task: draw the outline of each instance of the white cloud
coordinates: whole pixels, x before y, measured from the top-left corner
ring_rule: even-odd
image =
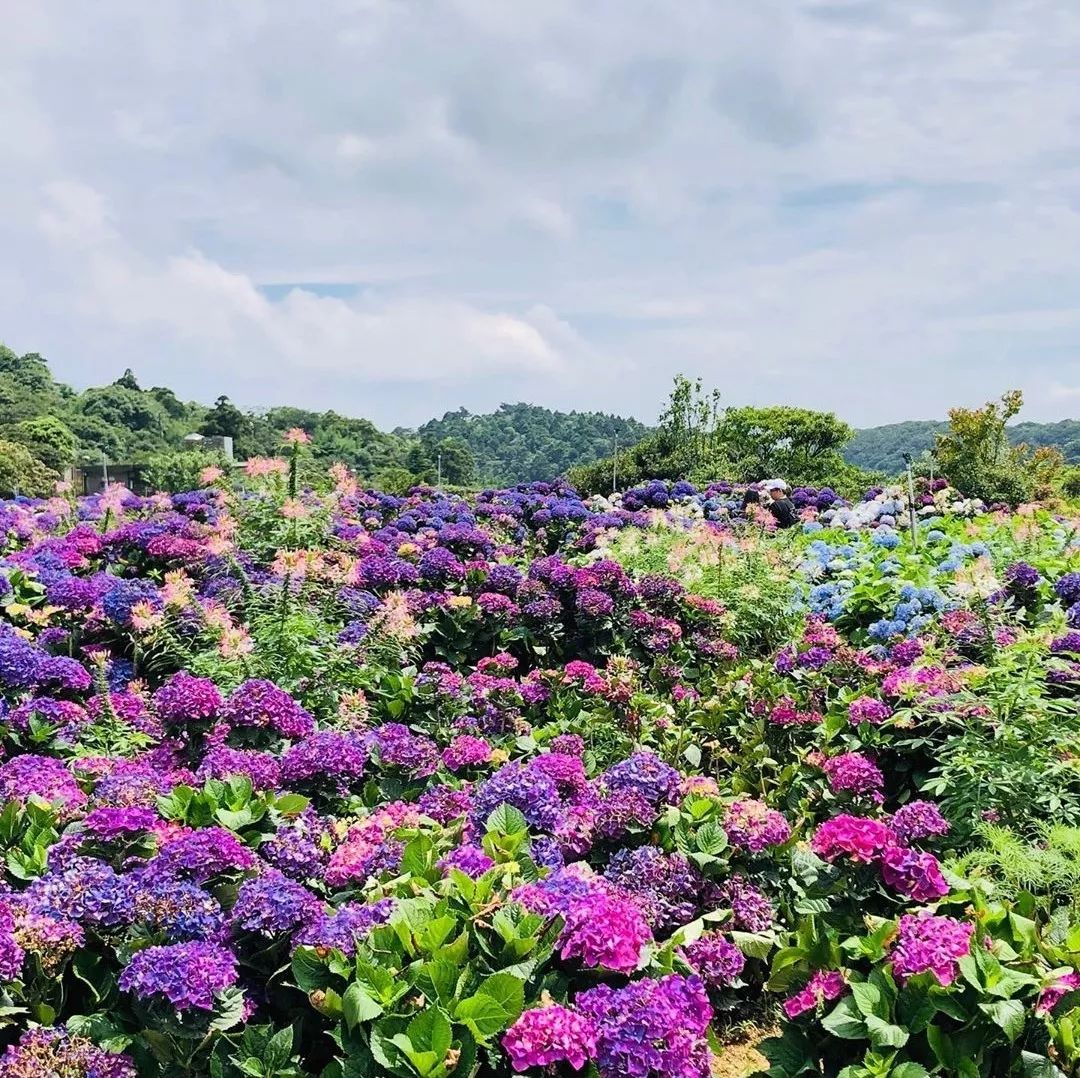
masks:
[[[84,9],[22,4],[6,14],[0,130],[9,167],[0,174],[0,335],[16,348],[45,352],[61,375],[81,384],[113,378],[124,366],[202,400],[226,391],[249,405],[293,401],[370,415],[387,424],[423,420],[429,410],[526,398],[563,406],[614,407],[650,418],[676,370],[719,383],[729,401],[778,399],[836,408],[857,423],[943,413],[951,403],[977,403],[1015,384],[1026,389],[1029,416],[1057,416],[1072,408],[1080,324],[1076,315],[1080,101],[1074,89],[1080,10],[1066,0],[915,0],[896,6],[864,0],[686,0],[555,1],[530,7],[493,0],[451,0],[435,6],[377,0],[329,0],[313,9],[107,0]]]

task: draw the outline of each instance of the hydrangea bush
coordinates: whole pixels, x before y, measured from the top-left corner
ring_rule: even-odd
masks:
[[[913,538],[902,492],[878,491],[851,505],[829,490],[793,492],[803,525],[784,534],[740,513],[741,489],[658,482],[588,503],[561,482],[458,497],[421,487],[401,497],[364,489],[338,465],[316,489],[303,486],[304,432],[290,432],[283,457],[251,460],[238,483],[211,473],[203,490],[141,498],[114,487],[99,496],[0,502],[1,881],[0,886],[0,1078],[461,1076],[523,1074],[706,1078],[740,1030],[777,1027],[760,1049],[762,1070],[774,1076],[1068,1075],[1080,1068],[1080,925],[1062,889],[1001,885],[989,856],[968,857],[988,828],[1036,844],[1049,820],[1079,826],[1080,560],[1076,522],[1038,507],[990,513],[935,484],[919,491]]]

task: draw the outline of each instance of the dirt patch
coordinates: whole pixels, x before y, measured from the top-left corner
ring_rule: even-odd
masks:
[[[773,1029],[750,1028],[740,1031],[739,1035],[719,1049],[713,1064],[713,1078],[747,1078],[751,1075],[767,1070],[769,1066],[767,1059],[757,1049],[757,1044],[778,1032]]]

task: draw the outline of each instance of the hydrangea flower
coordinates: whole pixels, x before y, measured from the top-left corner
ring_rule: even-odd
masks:
[[[241,885],[230,916],[230,924],[234,932],[245,931],[270,935],[292,931],[322,911],[317,898],[302,885],[289,879],[276,869],[270,869],[248,880]]]
[[[696,940],[680,949],[679,954],[707,985],[714,987],[722,987],[730,985],[738,980],[745,966],[745,957],[740,949],[720,933],[705,933]]]
[[[600,967],[622,973],[629,973],[636,969],[641,959],[643,947],[652,941],[652,932],[637,905],[629,899],[601,891],[595,891],[570,904],[564,916],[564,924],[559,937],[559,953],[563,960],[578,958],[588,967]]]
[[[137,1078],[136,1066],[127,1055],[108,1052],[98,1047],[88,1038],[70,1033],[64,1027],[50,1028],[41,1027],[26,1031],[17,1043],[8,1047],[0,1060],[0,1078]]]
[[[893,846],[883,850],[880,863],[882,878],[887,885],[918,902],[929,902],[940,898],[949,893],[949,887],[942,875],[936,858],[931,854],[918,852],[902,846]]]
[[[937,807],[931,802],[923,800],[914,800],[898,808],[889,819],[889,826],[900,843],[906,844],[936,836],[943,836],[949,832],[950,826]]]
[[[617,990],[603,983],[578,995],[575,1009],[594,1023],[597,1032],[595,1060],[601,1078],[709,1078],[712,1060],[704,1035],[713,1016],[701,978],[672,974],[657,980],[643,978]]]
[[[877,859],[883,850],[895,844],[895,836],[886,825],[877,820],[845,814],[841,814],[822,823],[813,836],[810,846],[815,854],[830,862],[843,855],[854,861],[868,863]]]
[[[855,752],[848,752],[831,757],[825,761],[823,768],[833,792],[844,792],[857,795],[864,794],[874,794],[880,791],[884,784],[884,776],[875,763],[863,754]]]
[[[729,805],[724,822],[724,828],[730,843],[733,847],[755,854],[759,853],[771,846],[782,845],[791,836],[791,828],[783,815],[757,800],[742,798]]]
[[[841,973],[834,971],[825,971],[819,970],[814,972],[808,984],[800,991],[787,999],[783,1005],[785,1013],[789,1019],[793,1019],[806,1012],[817,1008],[827,1001],[838,999],[846,990],[846,983]]]
[[[212,1011],[218,994],[237,983],[238,975],[235,956],[228,950],[216,944],[198,941],[164,946],[152,946],[136,952],[120,976],[118,987],[148,1002],[166,1002],[178,1012],[193,1010]]]
[[[370,904],[346,903],[330,913],[321,912],[298,930],[293,939],[294,945],[337,949],[350,958],[355,954],[357,946],[367,935],[372,928],[389,920],[395,908],[394,899],[382,899]]]
[[[564,1006],[553,1004],[545,1007],[524,1011],[502,1038],[502,1044],[515,1070],[521,1072],[534,1068],[549,1068],[560,1063],[566,1063],[576,1070],[580,1070],[593,1057],[596,1047],[597,1029],[592,1020]]]
[[[957,976],[959,959],[969,954],[974,925],[946,916],[937,916],[925,911],[917,914],[907,914],[900,918],[897,936],[892,948],[891,957],[894,976],[902,983],[910,977],[930,971],[941,986],[950,986]]]

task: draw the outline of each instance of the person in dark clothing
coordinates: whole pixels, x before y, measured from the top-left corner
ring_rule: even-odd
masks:
[[[742,496],[741,509],[745,515],[750,505],[760,505],[760,495],[757,489],[752,487],[748,487]]]
[[[795,506],[787,494],[783,484],[777,482],[768,486],[769,500],[767,506],[777,523],[778,527],[784,529],[792,527],[798,522],[798,516]]]

